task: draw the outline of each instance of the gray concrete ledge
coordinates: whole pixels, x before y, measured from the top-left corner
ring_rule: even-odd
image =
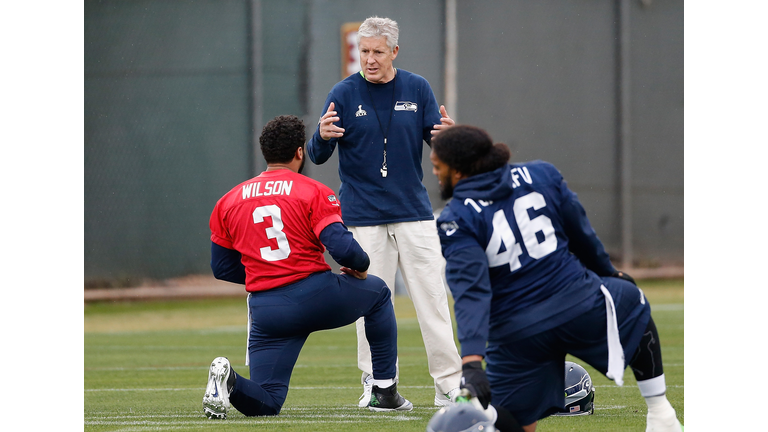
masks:
[[[131,288],[91,289],[84,289],[84,302],[105,301],[127,301],[207,298],[236,297],[243,297],[247,295],[244,286],[216,280],[211,276],[193,276],[174,280],[153,286],[146,286]],[[648,279],[672,279],[684,277],[684,267],[661,267],[657,268],[638,268],[625,271],[637,280]]]

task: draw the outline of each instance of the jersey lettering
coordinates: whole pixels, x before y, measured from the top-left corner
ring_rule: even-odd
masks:
[[[290,195],[293,185],[293,181],[288,181],[279,180],[275,181],[269,181],[264,184],[264,190],[260,191],[262,187],[261,182],[250,183],[242,187],[242,198],[247,199],[253,197],[276,195]]]
[[[532,192],[517,199],[514,204],[514,208],[515,218],[523,238],[524,243],[529,255],[535,259],[540,259],[556,250],[557,246],[557,239],[555,235],[555,231],[551,221],[546,215],[540,215],[531,220],[528,214],[528,209],[532,208],[537,211],[546,206],[544,196],[537,192]],[[536,235],[537,232],[542,232],[544,239],[540,244]]]
[[[486,249],[486,254],[490,268],[497,267],[508,264],[512,273],[521,267],[520,258],[523,252],[521,246],[515,238],[510,222],[515,223],[519,230],[528,255],[534,259],[540,259],[555,251],[557,247],[557,240],[551,219],[543,214],[531,219],[528,213],[529,209],[539,210],[547,206],[543,195],[537,192],[532,192],[524,196],[516,199],[513,208],[513,219],[509,221],[503,209],[496,210],[493,217],[493,231]],[[542,232],[543,241],[540,242],[536,234]],[[502,243],[505,250],[501,251]]]
[[[521,178],[528,184],[532,184],[532,179],[527,167],[523,166],[524,167],[517,167],[513,168],[510,172],[513,184],[512,185],[513,189],[519,187],[521,184],[518,179]]]
[[[279,207],[275,205],[266,205],[268,206],[257,207],[253,213],[253,219],[255,224],[265,223],[265,217],[271,217],[272,221],[272,226],[266,227],[265,230],[268,238],[277,240],[278,249],[273,249],[268,246],[259,248],[261,255],[264,260],[273,262],[285,259],[289,257],[291,250],[286,235],[282,230],[284,226],[281,217],[281,211]]]
[[[494,202],[492,201],[488,201],[480,200],[476,201],[470,198],[466,198],[464,202],[464,205],[471,205],[478,213],[482,213],[482,208],[476,203],[480,203],[483,207],[486,207]]]
[[[490,240],[486,249],[486,254],[490,268],[497,267],[505,264],[509,264],[511,273],[521,267],[519,257],[522,253],[521,245],[515,239],[514,234],[507,220],[504,210],[500,209],[494,213],[493,220],[493,231]],[[505,251],[499,252],[502,244],[504,245]]]

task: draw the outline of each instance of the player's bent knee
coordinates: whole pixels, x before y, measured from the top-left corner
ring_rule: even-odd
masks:
[[[382,297],[388,299],[386,300],[391,300],[391,291],[383,280],[377,276],[369,274],[366,280],[366,282],[371,289],[377,290]]]
[[[278,405],[273,405],[262,402],[259,404],[249,404],[251,405],[242,409],[236,407],[242,414],[248,417],[267,416],[275,416],[279,414],[281,410],[282,406]]]

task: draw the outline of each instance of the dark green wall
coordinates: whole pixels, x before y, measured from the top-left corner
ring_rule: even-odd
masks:
[[[209,272],[209,243],[208,218],[217,198],[250,174],[249,64],[247,3],[243,1],[85,1],[85,95],[85,247],[84,254],[86,282],[103,279],[134,283],[143,278],[162,278],[192,273]]]
[[[306,32],[308,16],[307,1],[301,0],[292,0],[270,1],[260,1],[261,7],[261,32],[263,87],[264,102],[261,107],[263,113],[262,124],[279,115],[288,114],[296,115],[300,117],[306,113],[305,99],[307,74],[305,62],[308,39]]]
[[[439,103],[445,103],[445,0],[317,0],[117,1],[85,1],[85,75],[85,284],[109,281],[134,284],[146,279],[210,273],[208,216],[217,199],[235,185],[264,169],[256,138],[263,124],[278,114],[293,114],[303,118],[312,134],[328,91],[340,78],[340,25],[375,15],[391,17],[400,24],[400,50],[395,66],[423,75],[431,84]],[[582,200],[601,239],[614,256],[621,248],[617,19],[618,0],[603,3],[585,0],[508,0],[467,2],[458,0],[458,102],[451,112],[458,121],[485,127],[497,141],[509,143],[516,160],[543,159],[555,163]],[[630,2],[630,95],[632,159],[633,240],[639,264],[683,263],[683,1]],[[336,154],[324,165],[307,164],[306,173],[336,189],[339,185]],[[424,181],[437,211],[443,206],[424,146]]]
[[[509,144],[515,160],[544,159],[558,167],[587,210],[592,224],[608,250],[615,258],[621,254],[621,177],[619,88],[618,1],[550,0],[509,0],[493,2],[494,7],[478,7],[479,3],[458,1],[459,55],[458,114],[460,121],[486,128],[495,140]],[[683,50],[683,1],[647,2],[630,1],[629,75],[632,214],[632,234],[636,264],[683,263],[683,182],[684,147],[683,126],[684,65]]]

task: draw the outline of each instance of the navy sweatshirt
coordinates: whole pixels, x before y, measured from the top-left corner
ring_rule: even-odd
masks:
[[[441,114],[431,87],[424,77],[397,68],[395,78],[387,83],[377,84],[367,82],[361,73],[354,74],[335,85],[324,103],[323,114],[333,101],[340,120],[336,125],[345,129],[343,137],[326,141],[319,136],[319,125],[307,146],[307,153],[314,164],[321,164],[327,161],[338,145],[339,151],[339,174],[341,182],[339,197],[344,223],[349,226],[370,226],[398,222],[434,219],[428,194],[423,184],[422,153],[425,140],[429,144],[434,125],[440,124]],[[381,175],[385,133],[387,137],[387,178]]]

